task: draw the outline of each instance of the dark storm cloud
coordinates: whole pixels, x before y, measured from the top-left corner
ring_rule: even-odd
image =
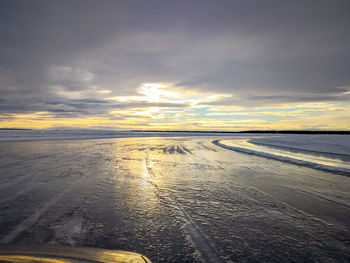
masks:
[[[110,96],[135,95],[139,85],[146,82],[167,82],[190,89],[234,94],[233,99],[221,103],[246,105],[309,101],[350,100],[343,93],[350,90],[350,5],[348,1],[75,1],[0,1],[0,111],[5,112],[49,111],[58,115],[69,112],[83,114],[104,114],[110,110],[131,105],[110,102]],[[109,90],[109,94],[98,91]]]

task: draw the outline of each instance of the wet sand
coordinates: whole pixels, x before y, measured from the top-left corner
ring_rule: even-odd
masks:
[[[0,142],[0,242],[5,243],[42,243],[68,245],[91,246],[102,248],[129,250],[144,254],[155,262],[201,262],[243,262],[266,261],[270,262],[343,261],[350,260],[350,194],[350,178],[348,177],[297,165],[232,151],[213,144],[214,137],[187,137],[183,138],[120,138],[116,139],[4,142]]]

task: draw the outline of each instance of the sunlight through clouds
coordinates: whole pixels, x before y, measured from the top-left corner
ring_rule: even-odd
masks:
[[[57,128],[62,127],[123,129],[128,128],[147,129],[158,127],[165,129],[280,129],[285,128],[336,129],[349,129],[350,78],[349,69],[349,1],[315,3],[308,1],[297,3],[285,1],[242,3],[238,4],[233,1],[205,1],[198,3],[191,1],[151,1],[134,3],[129,1],[89,1],[83,5],[76,1],[1,1],[0,29],[5,29],[0,55],[0,128]]]
[[[119,96],[111,98],[112,99],[121,102],[139,102],[141,101],[150,103],[154,102],[159,103],[170,103],[168,104],[182,103],[186,104],[190,106],[194,106],[203,103],[214,102],[219,101],[223,99],[232,97],[232,94],[227,94],[207,92],[199,92],[191,90],[187,90],[180,87],[175,87],[171,84],[155,83],[143,83],[136,91],[141,95],[137,96]]]

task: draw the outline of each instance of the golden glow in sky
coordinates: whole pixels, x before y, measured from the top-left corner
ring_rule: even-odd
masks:
[[[167,83],[143,83],[137,90],[137,96],[119,96],[109,97],[108,100],[118,103],[116,107],[111,109],[106,113],[97,115],[57,117],[53,112],[43,111],[24,114],[4,114],[0,115],[1,122],[0,127],[32,128],[37,129],[70,127],[75,128],[126,129],[158,129],[221,130],[272,129],[308,129],[345,130],[349,128],[350,105],[346,103],[316,103],[282,104],[271,107],[248,107],[220,104],[233,96],[228,94],[190,90]],[[111,91],[103,90],[103,94],[109,95]]]

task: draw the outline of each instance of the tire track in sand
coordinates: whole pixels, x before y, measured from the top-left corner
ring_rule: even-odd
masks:
[[[191,217],[177,200],[176,196],[168,190],[160,188],[154,181],[156,177],[151,168],[150,163],[149,152],[147,152],[145,157],[144,164],[146,168],[146,171],[152,180],[147,181],[153,185],[157,192],[159,197],[169,204],[177,213],[178,218],[180,219],[183,224],[183,226],[197,252],[199,252],[199,258],[200,262],[225,262],[225,260],[221,257],[219,252],[216,249],[209,241],[207,237],[201,232],[200,228],[191,218]]]
[[[63,199],[64,196],[71,191],[80,183],[90,178],[91,174],[93,174],[93,171],[91,171],[90,175],[81,177],[73,183],[69,184],[69,187],[66,187],[65,190],[53,197],[52,199],[45,203],[37,210],[30,216],[25,219],[20,223],[11,231],[5,236],[0,240],[0,243],[10,243],[14,241],[20,234],[34,225],[49,209]]]

